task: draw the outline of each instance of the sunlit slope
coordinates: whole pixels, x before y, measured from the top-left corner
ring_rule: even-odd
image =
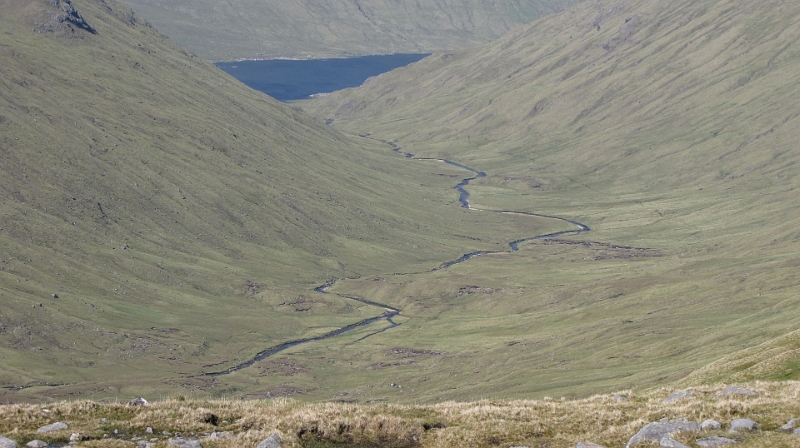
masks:
[[[73,393],[118,394],[120,389],[173,391],[208,365],[226,365],[246,359],[271,344],[320,333],[382,313],[382,309],[315,294],[311,289],[331,278],[429,268],[472,249],[506,247],[505,230],[523,235],[535,229],[510,223],[505,229],[488,227],[486,217],[460,210],[451,189],[463,174],[421,161],[415,168],[385,147],[317,125],[301,113],[245,87],[207,63],[188,56],[119,3],[95,0],[63,2],[2,0],[0,8],[0,278],[0,386],[11,389],[31,386],[27,393],[48,395],[46,385],[74,385]],[[478,239],[464,238],[473,228]]]
[[[292,57],[425,52],[443,49],[462,48],[496,38],[511,29],[545,15],[560,11],[581,0],[518,0],[508,1],[486,0],[439,0],[420,2],[404,0],[338,0],[330,1],[236,0],[229,2],[179,0],[167,2],[148,0],[125,0],[139,13],[172,39],[204,58],[216,60],[229,60],[240,58]]]
[[[435,275],[379,283],[349,282],[347,291],[378,298],[403,297],[409,312],[416,311],[413,336],[423,348],[447,351],[454,365],[467,366],[472,375],[450,376],[443,356],[426,362],[427,372],[420,374],[420,365],[393,368],[395,376],[408,385],[426,377],[447,380],[420,383],[431,397],[462,399],[486,391],[502,396],[577,394],[623,387],[641,388],[672,382],[723,357],[788,333],[798,327],[800,244],[799,168],[800,110],[793,98],[798,97],[800,6],[784,2],[749,4],[728,1],[644,2],[598,1],[579,5],[477,49],[435,55],[412,66],[375,78],[361,87],[303,103],[304,108],[337,127],[396,142],[407,151],[426,157],[444,157],[487,171],[488,176],[470,185],[475,207],[539,212],[573,219],[592,227],[592,232],[572,239],[586,244],[537,242],[527,245],[515,260],[482,259]],[[722,368],[707,377],[735,381],[739,379],[797,379],[799,372],[776,351],[776,359],[747,359],[740,364],[759,363],[758,371],[734,375]],[[450,334],[464,328],[484,344],[478,349]],[[516,291],[520,295],[498,305],[496,290]],[[648,248],[660,254],[656,257],[630,248]]]
[[[508,177],[528,178],[542,190],[584,189],[581,194],[594,195],[598,201],[661,196],[679,197],[684,204],[697,200],[693,207],[704,207],[710,196],[738,201],[737,211],[749,210],[754,221],[776,201],[781,202],[781,213],[757,223],[781,230],[770,236],[795,239],[798,235],[788,223],[799,215],[790,192],[797,186],[797,119],[800,110],[793,100],[800,88],[799,5],[783,2],[751,4],[711,0],[684,2],[590,2],[532,24],[480,49],[436,55],[403,70],[384,75],[362,87],[312,101],[304,107],[346,129],[374,134],[394,140],[410,152],[453,155]],[[657,206],[660,213],[669,215],[674,204]],[[738,224],[724,210],[725,226]],[[497,185],[501,178],[485,181]]]

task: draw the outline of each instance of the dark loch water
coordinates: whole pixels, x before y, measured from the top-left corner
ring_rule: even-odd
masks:
[[[309,98],[312,94],[327,93],[346,88],[359,86],[368,78],[423,59],[428,54],[395,54],[387,55],[334,59],[296,60],[281,60],[246,61],[217,63],[217,67],[230,74],[253,89],[261,91],[281,101],[289,101]]]

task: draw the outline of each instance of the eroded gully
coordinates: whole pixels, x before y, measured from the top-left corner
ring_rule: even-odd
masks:
[[[230,374],[242,370],[283,351],[299,345],[326,340],[344,334],[380,321],[384,320],[390,325],[360,338],[357,342],[399,326],[392,318],[401,314],[402,310],[360,297],[340,294],[336,293],[339,297],[384,309],[383,313],[377,316],[363,320],[318,336],[289,341],[266,349],[255,355],[252,359],[221,371],[205,373],[201,376],[220,376]],[[484,210],[489,212],[501,214],[511,214],[559,220],[574,225],[576,229],[529,237],[508,242],[511,251],[518,251],[520,244],[529,241],[551,239],[580,234],[591,230],[588,226],[572,220],[555,216],[525,212],[505,210]],[[416,158],[413,154],[404,152],[396,144],[381,140],[377,140],[388,145],[396,152],[410,159],[424,161],[434,161],[448,164],[471,172],[475,175],[464,179],[454,188],[459,194],[459,200],[461,207],[471,210],[477,210],[471,206],[469,201],[470,195],[466,189],[473,180],[486,177],[486,173],[449,160],[428,158]],[[505,251],[477,251],[465,254],[459,258],[444,263],[426,272],[433,272],[451,267],[482,255],[501,253]],[[330,294],[329,289],[339,280],[333,279],[317,287],[313,291],[325,294]],[[376,140],[367,134],[362,134],[361,137]],[[424,272],[404,273],[398,275],[419,274]]]

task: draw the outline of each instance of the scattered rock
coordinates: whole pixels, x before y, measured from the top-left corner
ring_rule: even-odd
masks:
[[[672,439],[672,438],[668,436],[664,436],[660,441],[660,446],[664,448],[690,448],[690,447]]]
[[[147,427],[145,431],[145,433],[149,434],[153,434],[153,430],[152,427]]]
[[[60,297],[56,294],[51,294],[51,296],[53,299],[57,299]]]
[[[698,439],[696,441],[697,445],[704,448],[722,446],[722,445],[739,443],[736,440],[723,437],[714,436],[706,438]]]
[[[14,441],[10,439],[0,436],[0,448],[17,448],[17,443]]]
[[[45,442],[40,440],[34,440],[27,443],[26,446],[30,448],[45,448],[49,445]]]
[[[688,391],[682,391],[680,392],[674,393],[665,399],[663,401],[664,404],[674,402],[681,400],[685,398],[693,397],[693,393]]]
[[[605,448],[600,445],[589,442],[579,442],[576,446],[576,448]]]
[[[230,432],[224,431],[226,432],[212,432],[209,438],[216,439],[230,439],[234,437],[234,434]]]
[[[735,432],[739,430],[745,430],[750,431],[758,429],[758,424],[754,421],[750,419],[736,419],[731,422],[731,427],[730,432]]]
[[[794,418],[790,420],[784,425],[779,428],[780,430],[785,431],[791,432],[793,430],[797,427],[798,419]]]
[[[84,435],[80,433],[72,433],[69,439],[70,442],[79,442],[87,439],[88,438]]]
[[[719,392],[715,396],[716,398],[725,397],[733,395],[756,396],[759,394],[744,388],[736,386],[731,386]]]
[[[621,402],[625,402],[629,401],[628,398],[622,395],[616,394],[614,394],[610,397],[613,399]]]
[[[708,419],[701,423],[701,429],[707,430],[708,429],[717,430],[721,428],[721,423],[714,420],[713,420]]]
[[[200,442],[196,440],[189,440],[178,438],[176,439],[169,439],[168,446],[174,446],[180,448],[203,448]]]
[[[134,406],[149,406],[149,403],[145,399],[141,397],[137,397],[129,402],[128,404]]]
[[[680,419],[670,420],[665,418],[658,422],[653,422],[646,425],[635,435],[627,443],[626,448],[644,440],[651,440],[660,443],[662,439],[680,431],[699,431],[701,426],[697,423],[684,418]]]
[[[58,423],[55,423],[38,428],[37,431],[39,433],[43,433],[61,430],[66,429],[68,429],[68,425],[64,423],[60,422],[56,422]]]
[[[281,448],[280,442],[282,438],[277,434],[273,434],[259,444],[256,448]]]
[[[101,423],[107,423],[108,421],[108,419],[106,418],[101,418]]]
[[[794,429],[793,434],[798,435],[800,435],[800,428],[796,428],[798,429]]]

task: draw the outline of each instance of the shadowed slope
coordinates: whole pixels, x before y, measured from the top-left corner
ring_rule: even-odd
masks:
[[[125,0],[132,7],[175,41],[204,58],[216,60],[232,60],[238,58],[296,57],[399,53],[421,53],[450,48],[462,48],[498,37],[508,30],[547,14],[560,11],[580,0],[461,0],[457,1],[431,0],[423,2],[389,0],[336,0],[324,2],[306,0],[292,1],[269,0],[265,1],[235,0],[223,3],[212,1],[181,1]]]

